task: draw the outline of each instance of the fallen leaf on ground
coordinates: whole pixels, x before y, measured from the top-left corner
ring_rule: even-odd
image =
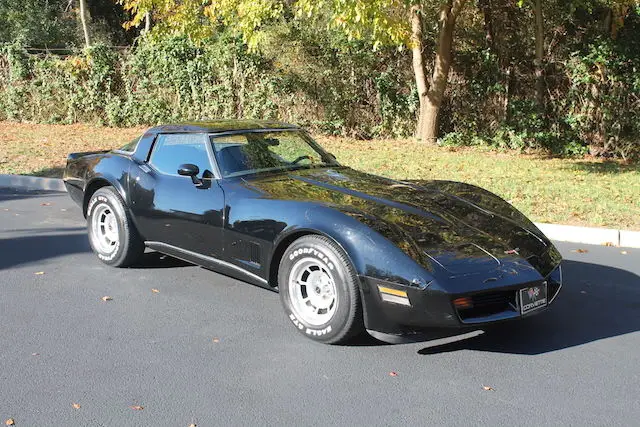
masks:
[[[134,405],[129,407],[131,408],[131,409],[139,411],[144,409],[144,407],[138,405]]]
[[[5,425],[10,426],[15,425],[15,422],[13,418],[10,418],[5,421]]]
[[[576,250],[572,250],[572,252],[577,253],[588,253],[588,250],[584,249],[574,249]]]
[[[158,293],[161,292],[157,289],[153,288],[150,290],[154,293]]]
[[[45,202],[40,204],[42,205],[40,206],[51,206],[51,203],[49,202]]]
[[[388,374],[393,377],[397,377],[398,375],[396,372],[392,371]]]
[[[494,389],[492,387],[488,386],[483,386],[483,390],[488,391],[494,391]]]
[[[81,407],[81,405],[77,403],[73,403],[72,406],[75,409],[80,409]]]
[[[42,275],[46,274],[42,271],[34,273],[36,275]]]
[[[621,254],[626,255],[627,253],[627,251],[624,251],[624,250],[620,252]]]
[[[213,342],[215,343],[219,343],[220,341],[220,339],[218,338],[213,338]]]
[[[112,299],[112,297],[108,296],[103,296],[101,299],[106,302],[107,301],[111,301]]]

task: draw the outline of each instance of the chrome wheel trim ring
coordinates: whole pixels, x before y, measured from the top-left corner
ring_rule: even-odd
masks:
[[[94,244],[101,253],[106,254],[111,254],[117,249],[119,240],[119,228],[117,218],[115,213],[111,207],[105,203],[100,203],[94,208],[94,212],[92,216],[91,227],[91,231]]]
[[[329,268],[317,258],[307,257],[299,260],[294,264],[289,274],[288,289],[292,310],[297,317],[312,326],[319,326],[325,324],[331,320],[336,310],[338,302],[334,277]]]

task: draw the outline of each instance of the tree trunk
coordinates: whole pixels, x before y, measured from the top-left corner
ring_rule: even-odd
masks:
[[[437,47],[432,76],[429,84],[424,115],[421,120],[422,129],[421,138],[421,142],[426,142],[435,143],[438,135],[438,118],[446,87],[452,58],[452,47],[455,25],[457,17],[464,7],[467,0],[450,0],[440,9],[439,25],[440,33],[438,39]]]
[[[414,4],[410,10],[411,30],[412,28],[411,38],[412,60],[413,68],[419,100],[419,109],[418,122],[415,134],[416,138],[422,139],[424,118],[426,114],[426,110],[428,90],[428,84],[426,70],[423,53],[422,13],[420,6]]]
[[[493,50],[493,45],[494,37],[493,33],[492,16],[492,9],[491,0],[478,0],[478,8],[482,11],[484,20],[484,25],[485,39],[489,48]]]
[[[545,96],[544,71],[544,34],[542,10],[542,0],[535,0],[534,8],[535,20],[536,23],[535,28],[535,64],[536,90],[536,100],[540,111],[544,112]]]
[[[79,0],[79,10],[81,22],[85,40],[86,47],[90,47],[91,43],[90,42],[90,36],[88,27],[89,15],[88,8],[87,10],[86,0]]]
[[[625,5],[615,5],[612,10],[612,18],[610,35],[612,39],[616,39],[619,31],[624,25],[625,19],[629,11],[629,6]]]
[[[144,30],[146,34],[147,33],[150,31],[151,27],[151,12],[149,11],[145,13],[145,26]]]
[[[602,21],[603,30],[605,33],[610,34],[611,32],[613,16],[613,10],[610,8],[606,8],[603,14],[603,23]]]

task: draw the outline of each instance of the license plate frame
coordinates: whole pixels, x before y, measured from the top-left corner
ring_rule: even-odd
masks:
[[[542,284],[527,287],[519,290],[520,314],[524,315],[548,306],[548,288],[547,283],[545,280]]]

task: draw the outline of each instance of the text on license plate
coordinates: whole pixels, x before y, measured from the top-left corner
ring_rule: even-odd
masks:
[[[520,301],[521,313],[524,314],[529,312],[543,307],[547,305],[547,284],[545,280],[542,284],[526,288],[520,290]]]

